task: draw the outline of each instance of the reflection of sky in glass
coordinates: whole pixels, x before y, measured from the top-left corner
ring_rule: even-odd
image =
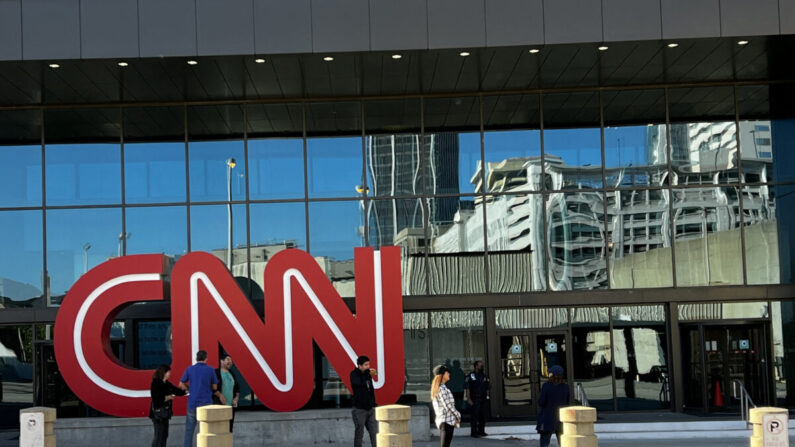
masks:
[[[227,161],[230,157],[235,159],[237,165],[231,170],[232,180],[232,200],[245,200],[245,181],[244,177],[245,169],[244,142],[239,140],[221,141],[189,143],[190,193],[191,201],[227,201],[228,182],[227,175]]]
[[[8,284],[0,292],[0,296],[6,296],[15,299],[25,299],[33,297],[35,293],[41,294],[41,284],[43,263],[42,250],[42,216],[41,211],[6,211],[0,213],[0,246],[4,255],[0,257],[0,279],[10,279],[17,282],[33,286],[36,290],[26,288],[15,291]]]
[[[124,151],[125,163],[125,191],[127,203],[181,202],[185,201],[186,188],[185,181],[185,143],[134,143],[125,145]]]
[[[478,163],[481,159],[480,144],[480,133],[458,133],[459,149],[459,190],[463,193],[472,193],[475,189],[475,185],[470,182],[470,180],[476,171]]]
[[[308,181],[309,197],[356,196],[356,186],[362,184],[362,137],[340,137],[338,138],[313,138],[307,139],[307,157]]]
[[[41,146],[1,146],[0,151],[0,206],[41,206]]]
[[[605,151],[605,163],[606,167],[646,166],[649,162],[648,156],[647,139],[647,130],[651,128],[648,126],[627,126],[625,127],[606,127],[604,131]],[[664,145],[661,149],[664,151]]]
[[[120,145],[114,144],[81,144],[79,145],[54,145],[46,146],[46,188],[48,205],[99,204],[121,203]]]
[[[248,147],[250,182],[250,198],[254,200],[261,199],[279,199],[304,198],[304,182],[303,143],[302,139],[265,139],[263,140],[249,140]]]
[[[544,131],[544,150],[546,154],[560,156],[568,166],[580,167],[587,166],[601,166],[601,137],[599,128],[583,128],[579,129],[552,129]]]
[[[541,152],[540,141],[540,131],[536,130],[517,130],[515,131],[488,131],[484,133],[485,156],[487,161],[492,162],[496,162],[511,158],[520,157],[525,157],[540,156]]]
[[[362,246],[362,237],[358,230],[362,218],[360,201],[347,201],[343,202],[318,202],[310,203],[309,208],[310,234],[311,254],[315,256],[327,256],[340,260],[353,259],[353,247]]]
[[[206,205],[202,206],[192,206],[190,210],[191,214],[191,251],[201,251],[226,250],[228,245],[228,220],[227,205]],[[233,212],[233,247],[246,246],[246,210],[245,205],[237,204],[232,206]]]
[[[51,279],[51,296],[63,295],[85,271],[109,259],[118,255],[119,243],[119,236],[121,232],[121,210],[117,208],[108,209],[83,209],[51,210],[47,211],[47,257],[48,269]],[[84,252],[88,264],[84,266]],[[86,244],[90,244],[90,248],[85,251]]]
[[[298,248],[306,249],[306,237],[305,206],[303,202],[295,203],[251,204],[250,208],[251,230],[251,245],[255,246],[294,240]],[[317,225],[322,226],[322,222]]]
[[[127,208],[125,216],[126,222],[126,230],[130,236],[127,240],[127,254],[163,253],[169,255],[181,255],[187,251],[187,209],[183,206],[165,207]]]

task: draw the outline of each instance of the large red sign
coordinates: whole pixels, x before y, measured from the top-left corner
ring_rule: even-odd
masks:
[[[133,369],[121,363],[111,351],[109,336],[111,323],[124,306],[136,302],[170,299],[172,331],[172,374],[177,377],[191,364],[197,350],[207,350],[209,365],[218,365],[218,343],[229,353],[257,397],[269,408],[279,411],[293,411],[308,403],[314,385],[313,342],[317,344],[350,390],[348,372],[354,368],[357,355],[368,355],[378,374],[374,379],[378,404],[394,403],[400,395],[404,384],[404,357],[399,247],[384,247],[379,251],[368,248],[355,248],[356,313],[352,314],[313,257],[301,250],[291,249],[280,252],[268,261],[264,275],[264,321],[257,314],[223,263],[210,253],[194,252],[179,258],[171,272],[170,283],[166,282],[166,258],[161,255],[136,255],[112,259],[90,270],[74,284],[66,296],[57,314],[54,338],[56,360],[63,378],[75,394],[88,405],[104,413],[125,417],[146,416],[150,403],[149,388],[153,371]],[[184,415],[186,399],[177,399],[174,413]]]

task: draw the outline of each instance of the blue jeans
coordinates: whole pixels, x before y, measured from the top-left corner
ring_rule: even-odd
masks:
[[[540,432],[540,447],[547,447],[550,445],[551,439],[553,433],[556,435],[558,447],[559,446],[561,445],[560,437],[560,433],[548,432]]]
[[[193,447],[193,442],[195,434],[195,430],[197,425],[197,420],[196,409],[190,409],[190,407],[187,411],[184,438],[183,447]]]

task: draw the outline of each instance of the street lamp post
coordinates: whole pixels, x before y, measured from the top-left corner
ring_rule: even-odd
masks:
[[[128,239],[133,235],[129,232],[125,233],[123,232],[119,234],[118,239],[117,257],[121,257],[122,253],[122,249],[123,241],[124,241]]]
[[[84,244],[83,249],[84,272],[84,275],[87,271],[87,267],[88,263],[87,256],[87,251],[91,248],[91,244],[87,242],[87,243]]]
[[[227,193],[228,229],[227,254],[227,267],[231,272],[232,266],[232,257],[233,231],[232,194],[232,170],[236,165],[236,160],[231,157],[226,161],[227,169]]]

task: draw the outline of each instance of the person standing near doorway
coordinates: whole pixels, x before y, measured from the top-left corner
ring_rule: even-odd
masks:
[[[560,445],[562,430],[559,413],[560,408],[568,405],[570,401],[570,391],[565,379],[564,369],[558,365],[554,365],[549,370],[549,381],[542,386],[538,402],[540,410],[538,416],[536,429],[540,435],[540,447],[549,447],[552,434],[556,435],[558,445]]]
[[[231,370],[233,363],[231,356],[227,354],[222,354],[219,367],[216,371],[216,375],[218,382],[217,386],[225,398],[226,404],[231,406],[233,411],[230,421],[230,432],[233,432],[234,419],[239,400],[239,386]]]
[[[473,363],[473,370],[466,378],[465,392],[467,402],[471,409],[471,430],[470,437],[481,437],[486,436],[485,427],[486,414],[489,402],[489,392],[490,384],[489,379],[484,372],[484,363],[478,360]]]
[[[196,363],[186,369],[178,385],[183,391],[189,391],[188,405],[186,417],[186,423],[183,447],[193,447],[193,443],[197,422],[196,409],[199,407],[213,404],[212,396],[216,395],[222,404],[226,403],[225,398],[217,388],[218,381],[214,369],[206,364],[207,358],[207,351],[201,350],[196,353]]]
[[[453,394],[445,385],[450,379],[450,372],[445,365],[439,365],[434,368],[433,372],[434,376],[431,387],[431,393],[432,403],[435,415],[435,423],[440,432],[440,447],[449,447],[451,444],[455,427],[460,426],[461,415],[457,410],[455,406],[455,400]]]
[[[375,370],[370,368],[370,359],[366,356],[360,356],[357,360],[357,368],[353,369],[350,374],[350,380],[353,393],[353,406],[352,415],[355,427],[354,442],[354,447],[361,447],[365,428],[366,428],[369,434],[372,447],[376,447],[376,442],[377,426],[375,418],[375,409],[376,403],[372,376],[376,374]]]

